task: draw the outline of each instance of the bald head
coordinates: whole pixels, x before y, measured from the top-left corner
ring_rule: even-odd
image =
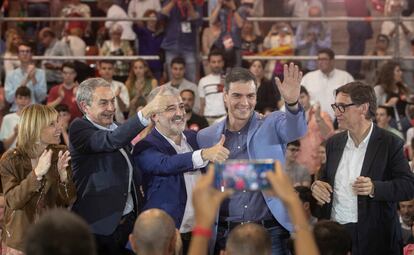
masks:
[[[172,218],[165,212],[159,209],[149,209],[140,214],[135,223],[133,232],[130,236],[130,242],[136,254],[144,255],[155,254],[165,255],[174,253],[175,245],[175,224]]]
[[[226,245],[226,255],[271,255],[271,240],[269,235],[266,230],[262,226],[255,224],[249,223],[241,225],[233,229],[229,235]]]

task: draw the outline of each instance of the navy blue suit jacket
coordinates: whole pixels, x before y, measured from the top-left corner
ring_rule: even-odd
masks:
[[[174,220],[177,228],[180,228],[184,213],[187,199],[187,195],[183,173],[191,171],[194,171],[192,156],[193,152],[178,154],[168,141],[154,128],[152,132],[143,140],[135,146],[133,155],[136,164],[142,172],[144,186],[143,184],[145,196],[144,209],[157,208],[161,209],[167,212]],[[190,131],[183,131],[188,143],[194,151],[198,150],[198,146],[196,140],[196,132]]]
[[[130,153],[130,142],[144,127],[140,122],[138,117],[136,116],[129,119],[123,124],[113,131],[108,131],[99,129],[95,126],[85,117],[75,119],[71,125],[69,131],[70,143],[69,147],[72,159],[73,179],[77,188],[77,199],[72,208],[73,211],[85,219],[91,227],[93,234],[108,235],[112,234],[120,222],[126,203],[128,193],[129,171],[127,160],[118,149],[124,148],[133,166],[133,160]],[[131,188],[131,192],[134,198],[135,207],[142,205],[142,197],[138,187],[141,183],[140,174],[136,168],[133,172],[133,184]],[[136,213],[140,208],[135,208]]]

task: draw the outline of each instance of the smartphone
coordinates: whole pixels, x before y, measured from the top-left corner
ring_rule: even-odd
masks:
[[[270,184],[266,178],[265,172],[270,171],[274,171],[274,160],[270,159],[263,160],[228,160],[223,163],[215,163],[215,185],[219,190],[232,189],[239,191],[243,190],[252,191],[267,189],[271,188]]]

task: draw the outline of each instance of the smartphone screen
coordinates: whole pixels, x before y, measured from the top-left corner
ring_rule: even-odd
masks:
[[[215,163],[215,187],[221,190],[226,189],[243,190],[254,191],[259,190],[266,189],[270,188],[270,184],[265,176],[265,172],[274,170],[274,160],[228,160],[223,163]]]

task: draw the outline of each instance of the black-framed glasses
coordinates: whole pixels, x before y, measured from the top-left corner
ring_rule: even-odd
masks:
[[[341,113],[344,113],[346,109],[347,108],[351,106],[356,105],[355,103],[345,104],[339,104],[333,103],[335,104],[331,104],[331,108],[332,106],[333,111],[337,110]]]

